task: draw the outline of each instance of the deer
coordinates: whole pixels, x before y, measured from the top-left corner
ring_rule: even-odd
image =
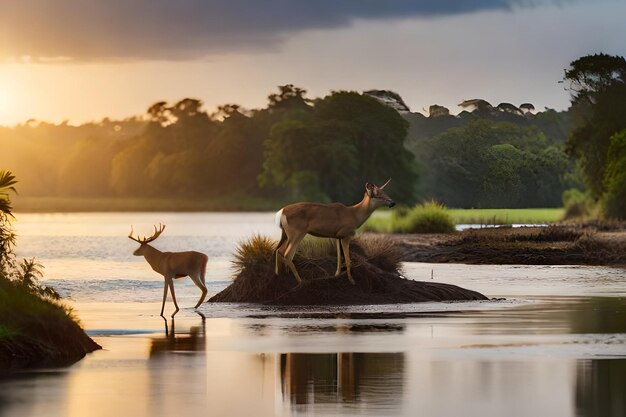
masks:
[[[164,289],[162,305],[160,316],[164,318],[163,313],[169,287],[176,310],[171,315],[172,319],[179,310],[176,299],[173,282],[173,280],[189,276],[196,286],[201,290],[202,294],[194,308],[197,309],[204,300],[208,292],[205,282],[206,267],[208,260],[207,255],[196,251],[174,252],[162,252],[150,245],[150,243],[156,240],[164,231],[165,225],[160,224],[158,229],[154,225],[154,232],[152,236],[148,237],[134,237],[132,224],[129,238],[140,244],[140,247],[132,253],[136,256],[143,256],[153,270],[160,274],[164,277]]]
[[[370,216],[377,208],[385,206],[392,207],[396,204],[383,190],[391,180],[390,178],[385,184],[379,187],[369,182],[365,184],[365,193],[363,198],[359,203],[349,206],[339,203],[331,203],[299,202],[284,207],[277,212],[275,217],[276,223],[282,231],[281,238],[274,251],[275,261],[275,274],[279,275],[279,256],[300,284],[302,280],[293,263],[293,259],[297,248],[304,237],[308,234],[315,236],[336,239],[337,251],[337,266],[335,277],[341,275],[341,256],[342,250],[345,259],[348,281],[355,286],[350,267],[351,263],[349,249],[350,243],[356,231]]]

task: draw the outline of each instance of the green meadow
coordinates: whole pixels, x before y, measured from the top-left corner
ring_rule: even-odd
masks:
[[[564,208],[527,208],[525,209],[448,209],[448,212],[451,216],[456,224],[478,224],[491,225],[514,224],[541,224],[557,222],[562,219],[564,212]]]
[[[529,208],[525,209],[441,209],[451,220],[455,224],[503,225],[512,224],[545,224],[558,222],[562,219],[564,212],[564,208]],[[393,209],[375,212],[362,228],[363,231],[369,231],[395,233],[402,233],[421,232],[411,230],[405,226],[407,216],[401,216],[401,218],[395,218]],[[432,213],[431,217],[440,218],[443,213]]]

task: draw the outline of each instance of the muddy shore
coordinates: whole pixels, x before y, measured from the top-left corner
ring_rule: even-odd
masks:
[[[434,234],[388,235],[403,252],[402,260],[406,262],[485,264],[563,265],[626,265],[626,229],[616,227],[610,230],[587,226],[558,225],[547,227],[529,227],[513,228],[509,227],[473,229],[451,234]]]

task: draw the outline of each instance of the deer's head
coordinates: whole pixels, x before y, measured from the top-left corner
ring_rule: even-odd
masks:
[[[133,252],[133,255],[138,256],[142,256],[145,254],[145,250],[149,245],[152,241],[156,240],[165,229],[165,225],[159,224],[159,229],[154,225],[154,232],[152,236],[148,237],[133,237],[133,229],[131,224],[131,229],[130,233],[128,237],[133,240],[140,244],[140,247]]]
[[[368,183],[367,182],[365,186],[367,195],[371,198],[372,204],[376,207],[387,206],[390,208],[396,205],[395,201],[388,196],[383,190],[385,186],[389,183],[391,179],[389,179],[385,184],[380,187],[374,184]]]

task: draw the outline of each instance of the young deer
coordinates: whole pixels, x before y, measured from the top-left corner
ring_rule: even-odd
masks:
[[[136,256],[143,256],[153,270],[164,276],[164,290],[161,313],[159,314],[163,317],[164,307],[169,287],[176,310],[171,314],[172,319],[179,310],[174,290],[173,280],[189,276],[198,288],[202,291],[202,295],[194,308],[198,308],[204,300],[208,291],[205,284],[205,275],[208,258],[205,254],[194,251],[178,252],[162,252],[153,247],[149,244],[158,238],[164,230],[165,225],[160,225],[159,229],[154,227],[155,231],[153,235],[147,238],[133,237],[133,231],[132,226],[128,237],[140,244],[139,248],[132,253]]]
[[[304,202],[292,204],[283,208],[276,213],[276,223],[282,230],[281,239],[275,250],[276,274],[278,274],[278,257],[280,256],[299,282],[302,281],[292,261],[299,243],[308,234],[319,237],[324,237],[337,239],[337,267],[335,276],[339,276],[341,271],[341,252],[342,248],[346,264],[347,276],[351,284],[355,284],[351,274],[349,246],[357,228],[361,226],[369,217],[375,209],[384,206],[392,207],[396,204],[382,189],[391,181],[389,180],[381,187],[366,182],[365,189],[365,194],[362,201],[352,206],[348,206],[338,203],[327,204]]]

